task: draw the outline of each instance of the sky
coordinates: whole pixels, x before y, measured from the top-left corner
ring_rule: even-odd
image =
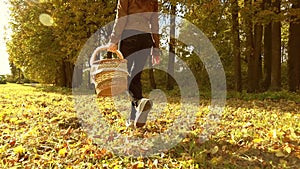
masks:
[[[0,75],[3,75],[10,74],[10,70],[8,58],[8,55],[6,51],[6,47],[5,43],[4,38],[5,33],[4,26],[8,24],[9,13],[7,12],[9,11],[7,6],[5,3],[6,0],[0,0],[0,36]]]

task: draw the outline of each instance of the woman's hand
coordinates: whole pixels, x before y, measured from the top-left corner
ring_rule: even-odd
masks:
[[[152,51],[152,64],[155,65],[160,63],[160,49],[156,48],[153,48]]]
[[[107,51],[112,52],[116,52],[118,48],[118,45],[113,43],[108,43],[107,47]]]
[[[160,56],[154,56],[153,54],[152,59],[152,64],[155,65],[160,63]]]

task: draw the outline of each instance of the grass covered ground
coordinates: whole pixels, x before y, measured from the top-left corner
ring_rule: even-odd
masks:
[[[204,118],[209,109],[209,99],[201,100],[196,122],[191,126],[191,130],[183,140],[173,148],[149,157],[136,157],[118,156],[104,147],[95,143],[82,128],[78,115],[74,109],[74,103],[72,94],[70,90],[60,88],[10,84],[0,85],[0,168],[263,168],[300,168],[300,95],[285,92],[257,94],[258,95],[242,94],[230,94],[220,122],[215,132],[207,142],[201,144],[198,139],[203,129]],[[100,110],[106,122],[111,125],[114,130],[123,135],[142,137],[151,137],[160,134],[172,125],[172,119],[176,118],[179,113],[177,112],[179,105],[174,97],[174,101],[170,102],[163,114],[152,120],[144,128],[137,130],[128,129],[124,128],[125,120],[112,106],[109,100],[99,99],[97,103],[101,105]]]

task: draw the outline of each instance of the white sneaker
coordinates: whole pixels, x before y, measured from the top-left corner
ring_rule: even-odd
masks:
[[[127,120],[126,120],[125,124],[127,128],[133,128],[134,126],[134,121],[129,119]]]
[[[134,126],[136,127],[140,127],[144,126],[147,120],[148,113],[149,113],[151,109],[153,104],[152,101],[146,98],[143,98],[141,99],[137,102],[138,104],[136,108],[137,112],[136,113],[136,117],[134,121]]]

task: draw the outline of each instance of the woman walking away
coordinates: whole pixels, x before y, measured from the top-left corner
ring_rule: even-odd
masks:
[[[152,56],[152,63],[157,65],[160,61],[159,39],[158,8],[158,0],[118,0],[117,9],[117,13],[113,29],[108,46],[108,51],[114,52],[119,49],[124,56],[124,57],[128,62],[128,71],[130,75],[128,79],[128,89],[132,99],[131,102],[132,107],[131,109],[131,113],[126,125],[129,126],[142,127],[146,123],[148,114],[152,106],[152,101],[142,96],[142,90],[141,75],[144,67],[149,56]]]

